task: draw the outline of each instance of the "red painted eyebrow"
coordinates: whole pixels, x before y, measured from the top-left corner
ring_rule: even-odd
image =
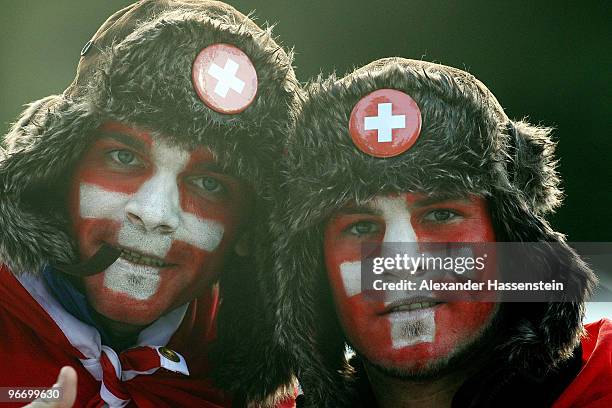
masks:
[[[152,139],[150,132],[146,130],[136,128],[117,122],[107,122],[99,128],[101,138],[102,137],[110,137],[137,149],[140,150],[144,150],[151,147]]]
[[[473,203],[465,196],[427,196],[425,197],[416,199],[413,201],[409,201],[409,205],[416,208],[426,207],[431,205],[440,204],[451,201],[458,201],[464,204],[469,204]],[[381,215],[380,211],[366,204],[361,205],[349,204],[338,210],[338,214],[344,214],[348,215],[355,214],[360,214]]]
[[[226,173],[222,168],[216,161],[213,154],[208,150],[204,148],[199,148],[192,152],[190,159],[185,169],[189,171],[208,171],[218,173]]]
[[[426,197],[422,199],[418,199],[411,203],[410,204],[416,208],[420,208],[425,207],[430,205],[441,204],[452,201],[455,202],[460,202],[463,204],[470,204],[472,203],[467,197],[463,196],[454,196],[456,197],[448,196],[442,196],[438,197],[434,196],[435,197]]]

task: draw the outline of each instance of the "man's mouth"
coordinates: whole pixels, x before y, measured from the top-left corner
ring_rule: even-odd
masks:
[[[156,267],[169,267],[175,265],[165,262],[163,259],[136,251],[121,247],[117,248],[122,251],[120,257],[129,262],[135,264]]]
[[[392,313],[418,310],[422,309],[431,308],[444,303],[444,302],[437,301],[434,299],[402,299],[404,300],[395,301],[387,305],[380,315],[384,315]]]

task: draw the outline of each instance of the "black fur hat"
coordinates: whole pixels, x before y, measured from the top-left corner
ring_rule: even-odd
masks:
[[[212,354],[220,385],[226,390],[261,397],[288,380],[287,376],[277,377],[277,383],[258,383],[244,371],[243,363],[235,356],[254,355],[257,361],[265,357],[251,348],[250,338],[272,327],[267,315],[257,312],[263,296],[257,283],[269,269],[270,249],[266,223],[271,199],[271,186],[278,178],[277,166],[287,128],[292,125],[297,111],[300,89],[292,68],[292,56],[276,43],[269,29],[261,29],[247,17],[224,3],[206,0],[143,0],[117,12],[107,20],[83,49],[75,80],[63,94],[50,96],[31,103],[5,137],[5,150],[0,146],[0,261],[7,264],[14,273],[39,273],[45,264],[71,264],[77,262],[76,242],[70,232],[64,194],[74,166],[95,137],[95,131],[104,121],[115,120],[154,130],[171,138],[173,143],[191,147],[202,144],[209,147],[224,170],[250,184],[257,195],[252,221],[251,256],[229,260],[221,279],[222,306],[219,314],[217,347]],[[257,76],[257,94],[247,109],[235,114],[218,113],[200,100],[192,83],[192,63],[202,49],[216,43],[232,44],[246,54],[254,66]]]
[[[275,350],[269,353],[290,355],[309,407],[332,407],[355,406],[350,397],[355,368],[345,360],[345,338],[338,322],[326,276],[323,251],[323,229],[330,215],[348,202],[362,203],[377,195],[395,192],[418,192],[428,194],[476,194],[487,199],[498,241],[555,242],[564,248],[554,261],[564,277],[579,283],[584,290],[578,302],[554,303],[506,304],[508,318],[495,353],[504,367],[542,377],[571,355],[582,333],[583,301],[594,281],[593,273],[564,240],[563,235],[552,230],[544,216],[560,205],[562,197],[549,129],[509,119],[492,93],[472,75],[458,69],[422,61],[389,58],[376,61],[342,78],[319,79],[310,85],[294,132],[288,140],[284,164],[284,182],[275,220],[277,265],[275,269],[277,328]],[[409,94],[419,106],[422,117],[421,135],[412,148],[395,157],[379,158],[364,153],[356,147],[350,135],[349,120],[354,106],[365,96],[378,89],[395,89]]]

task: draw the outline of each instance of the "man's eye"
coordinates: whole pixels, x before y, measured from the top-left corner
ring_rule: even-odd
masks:
[[[361,221],[351,225],[348,229],[348,232],[354,235],[360,236],[360,235],[376,233],[380,231],[379,225],[373,222],[367,221]]]
[[[134,167],[143,165],[142,161],[133,153],[128,150],[115,150],[108,153],[112,160],[117,163],[126,166],[134,166]]]
[[[208,176],[193,178],[192,177],[191,181],[195,186],[207,192],[212,193],[221,193],[225,191],[223,184],[215,178]]]
[[[460,215],[455,212],[450,210],[442,209],[435,209],[437,210],[432,210],[425,214],[423,218],[424,220],[433,222],[442,223],[448,222],[458,217]]]

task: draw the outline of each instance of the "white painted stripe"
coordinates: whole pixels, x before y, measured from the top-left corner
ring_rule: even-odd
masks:
[[[118,192],[108,191],[95,184],[81,183],[80,188],[80,217],[87,219],[108,219],[116,221],[122,221],[126,216],[119,211],[126,205],[130,198],[130,195]]]
[[[406,201],[405,195],[391,198],[387,197],[382,197],[374,199],[369,206],[374,209],[381,211],[386,224],[385,234],[383,240],[386,243],[402,243],[417,242],[417,237],[411,223],[410,214]]]
[[[133,224],[127,220],[124,209],[133,196],[126,194],[106,191],[98,185],[83,183],[80,187],[80,215],[84,218],[91,218],[108,219],[122,223],[118,238],[119,244],[136,251],[145,252],[162,258],[166,256],[172,244],[173,239],[180,241],[210,252],[214,251],[220,243],[224,234],[224,225],[214,220],[200,218],[193,214],[181,210],[179,214],[180,224],[175,232],[170,234],[162,234],[158,232],[148,233],[140,227]],[[104,206],[99,203],[106,203]]]
[[[174,234],[162,234],[158,231],[146,232],[141,227],[127,221],[122,224],[118,234],[118,244],[127,248],[161,258],[165,258],[171,248]]]
[[[183,220],[182,225],[175,234],[175,239],[187,243],[191,245],[210,252],[214,251],[220,243],[224,234],[224,225],[213,220],[205,219],[200,218],[191,213],[183,212],[182,215]]]
[[[361,283],[361,264],[360,260],[355,262],[345,262],[340,265],[340,270],[343,283],[347,297],[351,297],[362,292]]]
[[[144,300],[148,299],[156,293],[161,281],[161,276],[159,275],[160,269],[155,267],[136,264],[131,263],[120,257],[110,266],[104,271],[104,286],[114,291],[125,294],[137,300]]]
[[[394,313],[388,318],[391,325],[391,332],[392,348],[397,349],[425,342],[433,342],[435,334],[435,314],[433,308]],[[415,331],[419,333],[416,336]]]

